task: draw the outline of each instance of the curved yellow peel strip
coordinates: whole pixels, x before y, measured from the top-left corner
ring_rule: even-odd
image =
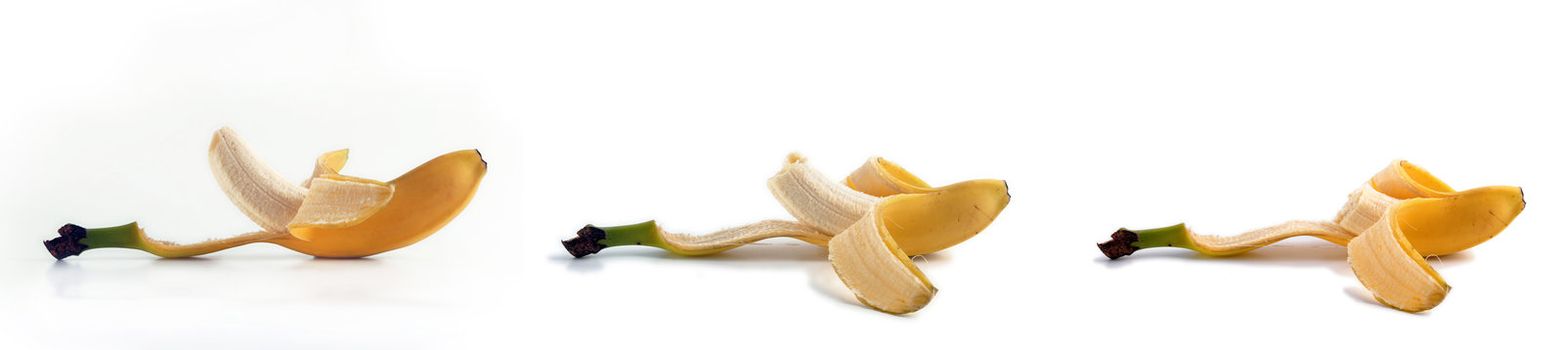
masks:
[[[667,244],[669,249],[680,254],[694,256],[713,254],[766,239],[787,237],[796,239],[819,246],[825,246],[832,238],[832,234],[819,231],[811,226],[792,221],[774,220],[767,220],[705,234],[690,234],[662,232],[661,239]]]
[[[1397,199],[1426,198],[1445,197],[1454,193],[1453,188],[1426,170],[1405,160],[1397,160],[1388,166],[1373,177],[1370,182],[1374,188],[1383,193]]]
[[[830,262],[838,276],[862,304],[887,313],[902,314],[916,311],[927,305],[937,291],[924,275],[911,261],[884,229],[876,209],[846,230],[833,237],[828,246],[828,254]]]
[[[1431,309],[1443,300],[1451,288],[1428,264],[1426,260],[1405,238],[1401,233],[1397,212],[1399,208],[1422,203],[1402,203],[1392,208],[1387,214],[1388,218],[1379,222],[1348,244],[1348,261],[1359,280],[1375,297],[1382,304],[1407,312],[1419,312]]]
[[[926,182],[900,166],[881,157],[873,157],[847,177],[844,182],[847,186],[857,191],[878,197],[884,197],[898,194],[931,192],[933,189]]]
[[[304,181],[302,186],[306,188],[310,187],[312,181],[317,177],[325,175],[338,175],[344,167],[348,159],[349,149],[342,149],[333,151],[327,152],[317,157],[315,166],[311,176]]]
[[[1297,220],[1253,230],[1236,235],[1208,235],[1189,233],[1191,248],[1205,255],[1214,256],[1230,256],[1245,253],[1290,238],[1304,236],[1314,237],[1340,245],[1345,245],[1357,235],[1337,224],[1326,222]]]

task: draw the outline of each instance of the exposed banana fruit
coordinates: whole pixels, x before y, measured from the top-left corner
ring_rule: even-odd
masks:
[[[304,202],[308,190],[304,186],[292,185],[278,173],[256,157],[245,142],[232,130],[225,127],[214,133],[209,149],[208,157],[211,170],[220,187],[238,209],[264,230],[270,232],[285,232],[288,224]],[[342,157],[345,164],[345,153]]]
[[[45,242],[46,247],[57,260],[76,255],[86,250],[101,248],[126,248],[142,250],[161,257],[174,258],[201,255],[246,244],[261,242],[277,244],[299,252],[319,257],[351,258],[368,256],[410,245],[432,234],[456,216],[468,203],[486,171],[487,164],[476,150],[457,151],[440,156],[387,183],[338,174],[347,161],[347,150],[329,152],[318,157],[313,175],[301,185],[291,183],[256,158],[245,143],[229,128],[215,131],[209,150],[210,165],[219,185],[235,205],[260,227],[261,231],[193,244],[179,244],[151,239],[136,223],[107,228],[87,229],[69,223],[59,229],[60,237]]]
[[[843,182],[833,182],[814,169],[800,156],[790,155],[782,170],[767,181],[772,194],[797,221],[770,220],[703,235],[676,234],[664,231],[654,222],[603,228],[589,225],[577,232],[577,237],[563,242],[568,252],[579,258],[613,246],[643,245],[661,248],[678,255],[702,255],[713,254],[765,239],[787,237],[826,247],[834,270],[863,304],[888,313],[906,313],[922,309],[937,291],[908,257],[942,250],[968,239],[984,229],[1010,202],[1006,182],[995,180],[973,180],[938,188],[903,186],[924,183],[894,164],[876,157]],[[854,186],[875,186],[866,192]]]
[[[1231,236],[1214,236],[1195,234],[1182,225],[1146,230],[1118,230],[1110,241],[1097,245],[1110,260],[1126,256],[1140,249],[1160,247],[1181,247],[1211,256],[1226,256],[1239,254],[1292,237],[1310,236],[1348,247],[1348,261],[1360,281],[1382,304],[1408,312],[1426,311],[1441,303],[1450,288],[1428,264],[1425,257],[1450,254],[1474,247],[1503,231],[1525,207],[1524,194],[1518,187],[1504,186],[1483,187],[1457,192],[1429,172],[1406,161],[1397,161],[1375,175],[1363,187],[1349,195],[1349,200],[1333,221],[1296,221]]]

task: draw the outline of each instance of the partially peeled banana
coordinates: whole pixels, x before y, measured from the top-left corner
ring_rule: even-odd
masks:
[[[348,150],[329,151],[318,158],[312,176],[301,185],[289,181],[258,159],[234,130],[223,128],[214,133],[209,149],[209,165],[220,187],[236,207],[260,227],[259,231],[191,244],[178,244],[149,238],[137,223],[113,227],[89,229],[69,223],[58,230],[59,237],[47,241],[43,244],[56,259],[65,259],[91,249],[106,248],[125,248],[141,250],[166,258],[197,256],[251,243],[272,243],[312,256],[338,258],[365,257],[411,245],[436,232],[463,210],[474,194],[487,169],[487,164],[476,150],[456,151],[434,158],[389,183],[339,174],[347,160]]]
[[[1198,235],[1182,225],[1146,230],[1119,229],[1109,240],[1097,246],[1109,259],[1118,259],[1145,248],[1174,247],[1189,249],[1208,256],[1228,256],[1240,254],[1292,237],[1309,236],[1347,247],[1349,264],[1360,282],[1381,304],[1407,312],[1427,311],[1440,304],[1451,288],[1428,263],[1426,257],[1452,254],[1477,246],[1502,232],[1525,208],[1524,192],[1517,186],[1493,186],[1457,191],[1424,169],[1406,161],[1396,161],[1379,172],[1360,188],[1349,195],[1348,201],[1332,221],[1295,221],[1231,236]]]
[[[938,290],[908,257],[936,252],[967,240],[985,229],[1010,202],[1007,183],[999,180],[973,180],[935,188],[895,164],[880,158],[872,158],[844,181],[833,181],[810,166],[802,156],[794,154],[767,183],[773,195],[796,221],[769,220],[703,235],[690,235],[663,231],[655,222],[602,228],[589,225],[577,232],[577,237],[562,242],[569,253],[579,258],[615,246],[642,245],[660,248],[679,255],[693,256],[714,254],[765,239],[786,237],[825,247],[833,270],[863,305],[888,313],[901,314],[917,311],[927,305]]]

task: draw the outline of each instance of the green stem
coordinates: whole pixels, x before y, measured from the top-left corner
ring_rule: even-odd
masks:
[[[562,242],[567,251],[573,256],[578,258],[597,253],[606,247],[635,245],[650,246],[665,249],[669,249],[661,236],[661,231],[654,220],[640,223],[620,226],[602,227],[588,225],[577,231],[577,237]]]
[[[144,239],[137,223],[133,222],[125,225],[111,227],[88,229],[72,224],[66,224],[58,230],[60,236],[44,242],[46,249],[57,259],[63,260],[68,257],[77,255],[86,250],[102,248],[125,248],[145,250]]]
[[[225,238],[209,240],[190,244],[180,244],[149,239],[136,223],[104,228],[87,229],[69,223],[59,229],[60,236],[43,243],[54,257],[61,259],[81,254],[83,251],[102,248],[126,248],[144,251],[163,258],[181,258],[202,255],[246,244],[271,241],[281,237],[287,237],[287,233],[255,232]]]
[[[1137,230],[1120,229],[1114,233],[1109,241],[1097,244],[1099,248],[1105,256],[1111,259],[1117,259],[1131,254],[1141,249],[1160,247],[1179,247],[1193,250],[1185,224],[1180,224],[1160,228]]]

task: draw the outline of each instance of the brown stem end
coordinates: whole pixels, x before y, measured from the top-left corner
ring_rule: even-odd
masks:
[[[1097,244],[1097,246],[1103,254],[1111,260],[1115,260],[1122,257],[1130,255],[1140,249],[1132,244],[1139,241],[1139,235],[1129,230],[1122,228],[1112,234],[1109,241]]]
[[[564,247],[574,258],[580,258],[597,253],[607,247],[598,242],[606,238],[606,231],[592,225],[588,225],[577,231],[577,237],[568,240],[562,241]]]
[[[58,237],[42,242],[50,254],[58,260],[62,260],[71,256],[76,256],[88,249],[88,246],[80,242],[87,236],[87,230],[83,227],[72,224],[67,224],[57,229]]]

